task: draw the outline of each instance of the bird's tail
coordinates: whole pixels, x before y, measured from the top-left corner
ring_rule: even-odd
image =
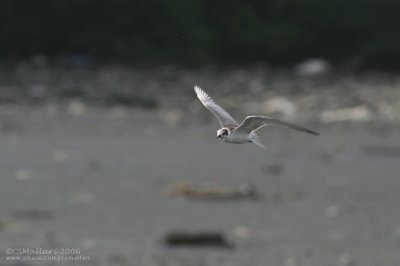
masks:
[[[261,143],[260,138],[256,133],[252,133],[254,134],[251,134],[251,139],[253,143],[263,148],[267,148],[266,147],[265,145]]]

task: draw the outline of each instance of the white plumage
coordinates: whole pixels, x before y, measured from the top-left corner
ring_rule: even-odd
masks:
[[[298,125],[279,120],[271,117],[263,116],[247,116],[241,124],[240,124],[225,110],[220,106],[203,90],[199,86],[195,86],[194,89],[199,99],[205,107],[211,111],[217,118],[220,123],[222,128],[217,131],[217,137],[228,143],[234,143],[238,144],[252,142],[262,147],[266,148],[260,141],[259,136],[254,132],[265,125],[274,125],[293,129],[315,135],[320,135],[316,132]]]

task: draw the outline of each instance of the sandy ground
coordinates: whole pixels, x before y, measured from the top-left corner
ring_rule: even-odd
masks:
[[[400,258],[400,192],[399,162],[400,158],[400,128],[388,123],[339,123],[327,125],[310,122],[306,125],[321,132],[321,136],[316,137],[279,128],[269,128],[260,134],[269,149],[262,149],[254,145],[230,145],[219,142],[215,137],[217,123],[211,119],[206,121],[196,120],[176,124],[166,123],[160,110],[123,109],[90,107],[81,112],[69,112],[58,106],[3,106],[1,111],[0,160],[0,243],[1,265],[139,265],[150,266],[183,265],[187,266],[258,265],[306,266],[335,265],[398,265]],[[196,200],[170,195],[169,188],[182,181],[196,185],[213,184],[228,188],[236,187],[245,182],[254,185],[262,197],[257,200]],[[207,231],[223,233],[234,248],[229,249],[214,247],[170,247],[163,244],[163,240],[168,233],[177,230],[192,232]],[[52,249],[79,248],[82,256],[90,256],[89,260],[77,259],[71,262],[42,260],[12,262],[6,260],[10,248],[33,248]],[[275,195],[273,200],[267,195]]]

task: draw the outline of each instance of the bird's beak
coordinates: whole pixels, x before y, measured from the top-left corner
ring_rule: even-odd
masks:
[[[219,133],[217,136],[217,139],[220,139],[221,137],[221,135]]]

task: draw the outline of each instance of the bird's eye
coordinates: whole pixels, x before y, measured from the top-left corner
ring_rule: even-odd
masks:
[[[225,129],[223,132],[223,135],[227,135],[228,133],[227,129],[226,131]]]

